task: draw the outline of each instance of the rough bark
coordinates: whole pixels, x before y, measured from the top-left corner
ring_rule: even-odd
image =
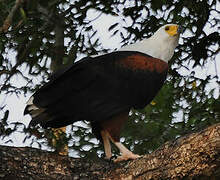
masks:
[[[219,123],[197,133],[194,133],[180,138],[174,141],[166,143],[154,152],[150,154],[142,156],[140,159],[115,164],[99,159],[93,161],[86,159],[76,159],[65,156],[61,156],[54,153],[26,147],[22,148],[12,147],[0,146],[0,179],[118,179],[188,179],[220,179],[220,123]]]

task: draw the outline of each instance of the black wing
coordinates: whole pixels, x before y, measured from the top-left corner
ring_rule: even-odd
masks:
[[[155,96],[159,90],[161,88],[166,77],[168,67],[166,63],[161,60],[152,57],[142,53],[129,51],[120,51],[96,57],[85,59],[75,64],[70,68],[65,70],[57,75],[47,84],[34,94],[34,99],[33,103],[38,107],[44,109],[43,113],[34,118],[35,123],[39,121],[42,122],[43,117],[48,117],[48,120],[43,121],[44,126],[57,127],[67,125],[79,120],[88,120],[94,122],[106,120],[121,112],[130,110],[130,108],[142,108],[148,104]]]

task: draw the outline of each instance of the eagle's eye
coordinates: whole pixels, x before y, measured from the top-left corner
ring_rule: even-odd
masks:
[[[166,26],[165,29],[167,32],[169,30],[169,26]]]

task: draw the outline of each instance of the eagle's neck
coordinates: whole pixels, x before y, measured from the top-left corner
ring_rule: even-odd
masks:
[[[168,63],[168,62],[172,57],[174,53],[175,48],[177,45],[177,41],[175,42],[171,39],[160,39],[157,37],[153,36],[149,38],[141,41],[137,43],[132,44],[127,46],[122,47],[119,51],[138,51],[147,54],[151,56],[162,60]]]

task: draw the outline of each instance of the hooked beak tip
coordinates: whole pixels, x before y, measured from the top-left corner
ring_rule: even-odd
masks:
[[[181,26],[179,26],[177,31],[178,33],[182,33],[184,30],[185,29]]]

